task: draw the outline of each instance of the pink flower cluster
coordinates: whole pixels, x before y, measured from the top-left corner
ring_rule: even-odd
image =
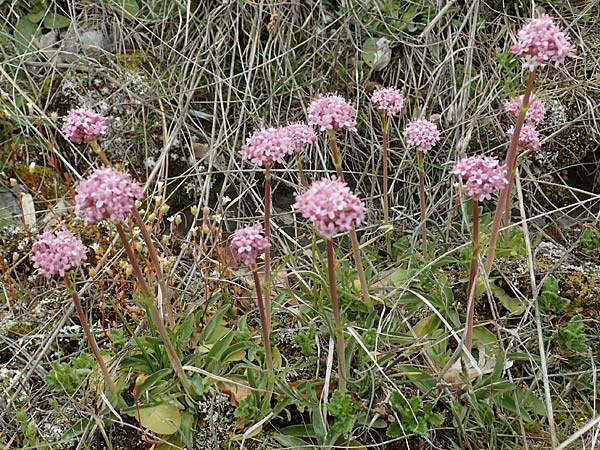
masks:
[[[308,110],[308,121],[309,125],[319,126],[321,131],[331,129],[335,130],[344,128],[351,131],[356,131],[356,117],[357,113],[354,107],[350,104],[342,97],[331,94],[326,95],[321,95],[310,104]]]
[[[452,174],[461,176],[466,182],[465,188],[468,195],[477,196],[479,200],[487,200],[491,198],[491,194],[496,190],[500,190],[508,183],[506,167],[500,163],[496,157],[478,156],[465,157],[454,166]]]
[[[33,244],[32,249],[33,253],[32,258],[34,268],[40,268],[45,277],[48,279],[55,275],[64,276],[67,271],[80,265],[86,259],[86,249],[81,240],[68,230],[65,229],[54,232],[47,231],[41,234]]]
[[[270,247],[270,244],[264,235],[263,225],[259,224],[255,224],[257,225],[241,228],[235,231],[231,242],[231,246],[234,251],[242,260],[245,265],[249,265],[256,264],[258,257]]]
[[[324,179],[314,182],[306,192],[296,196],[296,201],[293,208],[298,210],[304,218],[309,219],[321,235],[327,239],[331,239],[336,234],[350,230],[354,226],[360,225],[364,219],[364,206],[358,197],[352,193],[346,183],[335,179]]]
[[[242,159],[256,164],[262,166],[275,162],[281,162],[284,156],[295,152],[295,145],[286,127],[279,127],[277,128],[264,128],[256,131],[246,139],[246,143],[241,150]]]
[[[393,117],[402,111],[404,98],[400,90],[393,88],[379,88],[373,92],[371,99],[377,110],[381,112],[385,112]]]
[[[407,139],[409,146],[414,147],[418,147],[418,149],[424,153],[426,153],[434,147],[440,139],[440,133],[436,125],[432,122],[427,120],[420,119],[409,123],[405,129],[404,134]]]
[[[77,108],[69,111],[64,123],[63,132],[68,139],[76,143],[80,143],[86,141],[92,141],[105,134],[107,130],[106,120],[102,115],[95,112],[90,109],[84,108]]]
[[[317,136],[314,131],[313,128],[305,124],[292,124],[285,127],[285,129],[292,142],[295,151],[299,151],[303,150],[306,146],[313,143],[317,141]]]
[[[511,52],[515,54],[523,56],[525,59],[524,65],[531,70],[537,65],[544,64],[553,61],[557,65],[574,54],[574,48],[564,32],[558,27],[548,15],[542,15],[537,18],[533,19],[518,32],[517,43],[510,48]]]
[[[137,182],[133,181],[129,173],[116,171],[110,168],[95,169],[89,178],[79,181],[75,187],[77,193],[75,197],[75,214],[84,220],[86,224],[97,222],[104,219],[112,219],[123,220],[131,211],[134,206],[135,200],[141,198],[143,194],[143,189]]]
[[[534,151],[539,149],[541,145],[539,135],[537,131],[534,127],[527,125],[523,125],[521,131],[519,138],[518,145],[521,147]],[[512,127],[508,130],[508,134],[512,135],[514,132],[514,127]]]
[[[537,126],[544,119],[546,111],[545,105],[541,100],[537,99],[532,96],[526,114],[525,121],[532,126]],[[505,111],[514,115],[519,116],[521,106],[523,102],[524,96],[522,95],[518,98],[512,99],[506,102],[504,106]]]

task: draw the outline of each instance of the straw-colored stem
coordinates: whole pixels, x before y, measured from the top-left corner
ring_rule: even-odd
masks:
[[[103,374],[104,382],[107,388],[112,391],[115,387],[111,376],[101,355],[100,350],[87,322],[87,318],[84,312],[77,292],[71,283],[67,276],[65,276],[65,283],[71,294],[77,314],[85,335],[93,353]]]
[[[168,321],[171,327],[175,325],[173,312],[169,292],[155,246],[140,214],[135,206],[132,210],[133,217],[140,230],[143,238],[146,244],[151,261],[155,268],[155,271],[161,292],[161,298],[159,302],[159,310]]]
[[[352,250],[361,288],[363,303],[368,306],[372,305],[370,298],[367,281],[362,262],[362,258],[360,250],[360,246],[355,227],[353,226],[349,232],[351,240]],[[335,130],[328,130],[329,143],[333,161],[338,179],[344,182],[344,176],[341,161],[341,156],[339,153],[335,137]]]
[[[476,283],[478,268],[479,240],[479,213],[478,198],[476,195],[473,199],[473,220],[472,243],[472,254],[469,281],[467,293],[467,308],[466,329],[465,346],[470,352],[472,348],[473,327],[474,317],[475,293],[476,289]]]
[[[424,157],[424,153],[418,149],[417,154],[418,163],[419,181],[419,189],[420,211],[420,216],[422,236],[422,253],[424,259],[427,255],[427,240],[426,217],[425,189]]]
[[[343,325],[337,293],[335,274],[334,267],[335,269],[334,253],[333,244],[331,239],[327,239],[326,244],[329,286],[334,322],[334,327],[336,339],[336,343],[338,358],[338,390],[343,393],[346,391],[346,380],[347,374],[345,356],[345,345],[343,333]]]
[[[486,276],[490,273],[494,259],[500,225],[507,205],[510,204],[510,199],[514,177],[514,169],[517,159],[519,138],[524,122],[535,79],[535,68],[529,74],[526,90],[524,94],[523,103],[514,128],[506,161],[508,176],[508,183],[500,193],[491,229],[488,252],[486,257],[485,268]]]

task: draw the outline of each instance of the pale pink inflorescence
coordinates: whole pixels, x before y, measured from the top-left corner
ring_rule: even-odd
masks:
[[[537,65],[542,65],[552,61],[557,65],[574,54],[574,48],[564,32],[557,26],[549,16],[544,14],[532,20],[527,24],[518,32],[517,43],[510,48],[511,52],[524,57],[524,65],[531,70]]]
[[[241,150],[242,159],[253,163],[262,166],[276,162],[281,162],[283,157],[294,152],[295,147],[291,137],[286,127],[280,127],[263,128],[255,131],[246,140],[245,144]]]
[[[292,124],[285,127],[285,129],[292,142],[295,151],[299,151],[303,150],[306,146],[313,143],[317,141],[317,136],[314,131],[312,127],[306,124]]]
[[[104,116],[86,108],[79,108],[70,110],[64,122],[63,131],[67,139],[77,143],[92,141],[105,134],[107,130],[106,120]]]
[[[404,134],[410,147],[418,147],[418,149],[424,153],[426,153],[434,147],[440,139],[440,133],[436,125],[428,120],[420,119],[409,123],[405,129]]]
[[[40,268],[44,276],[48,279],[55,275],[64,276],[67,271],[80,265],[86,259],[86,249],[81,240],[68,230],[64,229],[54,232],[48,231],[41,234],[33,244],[32,249],[33,253],[32,258],[34,268]]]
[[[465,189],[468,195],[477,196],[479,200],[486,200],[490,199],[493,192],[501,189],[508,183],[507,178],[507,168],[499,162],[497,158],[484,156],[472,156],[470,157],[465,157],[453,167],[452,174],[461,176],[465,182]]]
[[[332,129],[336,130],[344,128],[351,131],[356,131],[356,109],[342,97],[331,94],[327,95],[321,95],[310,104],[308,110],[308,121],[309,125],[319,126],[321,131]]]
[[[534,151],[540,149],[540,139],[539,134],[535,128],[531,126],[527,125],[523,125],[521,131],[519,138],[518,145],[521,147]],[[508,134],[512,136],[514,132],[514,127],[512,127],[508,130]]]
[[[258,224],[241,228],[235,231],[231,242],[231,246],[234,251],[242,260],[245,265],[251,265],[256,263],[259,256],[269,249],[270,244],[264,235],[264,230],[262,224]]]
[[[525,122],[533,126],[536,126],[543,121],[546,111],[544,104],[541,100],[532,97],[525,117]],[[518,98],[512,99],[506,102],[504,106],[505,111],[514,115],[519,116],[521,106],[523,102],[524,96],[522,95]]]
[[[402,111],[404,98],[400,90],[393,88],[379,88],[373,92],[371,99],[377,110],[393,116],[397,115]]]
[[[296,196],[296,201],[293,208],[299,211],[303,217],[311,221],[320,234],[327,239],[331,239],[336,234],[349,231],[355,226],[360,225],[364,219],[364,206],[358,197],[352,193],[346,183],[335,179],[324,179],[314,182],[306,192]]]
[[[134,181],[129,173],[116,171],[110,168],[95,169],[89,178],[79,181],[75,187],[76,192],[75,201],[75,213],[87,223],[93,223],[105,219],[112,219],[123,220],[130,213],[134,206],[135,200],[141,198],[143,194],[143,189],[138,183]]]

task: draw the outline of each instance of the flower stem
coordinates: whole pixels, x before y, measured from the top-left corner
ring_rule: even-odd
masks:
[[[77,291],[66,275],[64,279],[67,287],[71,294],[78,317],[88,342],[101,370],[103,375],[105,384],[110,391],[114,390],[115,385],[103,359],[96,341],[91,331],[87,322],[87,318],[84,312]]]
[[[111,164],[106,155],[98,143],[96,139],[93,140],[89,142],[93,150],[98,156],[102,163],[107,167],[111,167]]]
[[[303,190],[307,190],[308,186],[306,178],[303,169],[300,152],[296,151],[298,152],[295,152],[295,157],[298,169],[300,181],[302,186]]]
[[[264,305],[265,315],[267,323],[271,323],[271,291],[270,286],[271,282],[270,259],[270,247],[265,251],[264,262],[265,260],[264,269],[264,297],[265,301]],[[265,168],[265,181],[264,185],[265,193],[265,218],[264,227],[266,240],[270,243],[270,235],[271,199],[271,165],[269,162]]]
[[[329,285],[334,321],[334,329],[336,337],[336,342],[338,357],[338,390],[344,393],[346,389],[346,378],[347,374],[345,356],[345,345],[343,333],[343,326],[338,298],[337,291],[334,267],[335,267],[333,243],[331,239],[326,239],[327,260]]]
[[[422,231],[422,250],[423,258],[426,258],[427,254],[427,240],[426,217],[425,190],[424,156],[424,153],[418,149],[417,154],[418,163],[419,181],[419,189],[420,211],[420,216]]]
[[[389,209],[388,186],[388,145],[387,122],[387,116],[385,111],[381,111],[382,135],[383,157],[383,200],[384,220],[384,224],[388,225],[390,220],[389,217]]]
[[[191,387],[184,371],[180,360],[171,341],[155,302],[152,300],[152,296],[136,258],[133,250],[126,236],[123,228],[121,224],[117,222],[116,228],[125,251],[132,266],[133,272],[139,283],[144,296],[148,300],[149,311],[151,318],[154,323],[165,346],[168,358],[175,372],[180,379],[183,387],[187,394],[191,396]]]
[[[364,304],[370,307],[372,306],[365,274],[364,271],[358,238],[354,225],[349,231],[354,259],[361,287],[362,298]],[[345,181],[341,161],[341,157],[338,150],[335,137],[336,133],[335,128],[328,131],[329,142],[332,155],[332,159],[335,167],[338,180]]]
[[[266,306],[262,294],[260,279],[255,266],[250,268],[252,272],[256,290],[257,300],[261,323],[263,344],[265,351],[265,357],[267,369],[271,378],[274,373],[270,340],[270,329],[271,325],[267,318],[266,311]]]
[[[141,234],[146,244],[151,261],[155,268],[155,271],[161,292],[161,298],[159,304],[159,309],[166,318],[171,326],[175,325],[173,312],[170,300],[169,291],[164,278],[162,268],[157,253],[156,248],[154,244],[143,220],[135,205],[132,211],[133,217],[141,232]]]
[[[478,196],[473,196],[473,220],[472,243],[472,254],[469,281],[467,292],[467,310],[466,329],[465,346],[470,352],[472,348],[472,342],[474,315],[475,293],[478,268],[479,240],[479,213]]]
[[[498,236],[503,214],[508,204],[510,204],[510,197],[514,180],[514,169],[517,159],[519,138],[525,120],[526,112],[526,107],[521,107],[514,129],[511,139],[506,161],[508,182],[500,193],[494,217],[492,224],[488,251],[486,257],[485,268],[486,276],[490,273],[494,259]],[[529,74],[526,90],[524,94],[523,104],[528,107],[535,80],[535,68]]]

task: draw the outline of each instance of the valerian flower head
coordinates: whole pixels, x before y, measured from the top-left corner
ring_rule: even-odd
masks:
[[[104,116],[86,108],[78,108],[69,111],[64,123],[63,132],[68,140],[77,143],[92,141],[105,134],[107,130],[106,120]]]
[[[295,151],[299,151],[303,150],[306,146],[311,144],[317,141],[317,136],[314,131],[312,127],[306,124],[289,124],[285,129],[292,142]]]
[[[531,126],[527,125],[523,125],[519,136],[518,145],[521,147],[534,151],[539,149],[541,144],[539,134],[535,128]],[[514,133],[514,127],[512,127],[508,130],[508,134],[511,135]]]
[[[110,168],[95,170],[87,179],[79,181],[75,187],[76,192],[75,201],[75,214],[87,223],[94,223],[104,219],[110,219],[123,220],[131,212],[136,200],[142,197],[143,189],[138,183],[134,181],[129,173],[116,171]]]
[[[435,123],[428,120],[420,119],[409,123],[403,132],[408,142],[409,146],[417,148],[424,153],[426,153],[434,147],[440,139],[440,133]]]
[[[293,153],[295,149],[293,142],[286,127],[280,127],[263,128],[255,131],[246,140],[245,144],[241,150],[242,159],[253,163],[262,166],[276,162],[281,162],[285,155]]]
[[[528,23],[518,32],[517,41],[511,48],[511,52],[524,57],[524,66],[532,70],[538,65],[542,65],[553,62],[557,65],[563,62],[566,58],[574,55],[574,47],[566,35],[553,21],[548,15],[543,15],[533,19]]]
[[[236,255],[240,257],[245,265],[251,265],[256,264],[258,257],[266,251],[270,246],[270,244],[264,235],[263,225],[259,224],[242,228],[235,231],[231,242],[231,246]]]
[[[32,259],[34,268],[40,268],[45,277],[48,279],[55,275],[64,276],[67,271],[80,265],[86,259],[86,248],[82,243],[81,239],[66,229],[53,232],[47,231],[40,235],[33,244],[32,249],[33,254]]]
[[[508,183],[507,178],[507,168],[499,162],[497,158],[485,156],[472,156],[470,157],[465,157],[453,167],[452,174],[461,176],[465,183],[465,189],[468,195],[475,196],[480,200],[486,200],[490,199],[493,192],[501,189]]]
[[[310,104],[308,110],[308,121],[309,125],[319,126],[321,131],[332,129],[336,130],[344,128],[351,131],[356,131],[356,109],[342,97],[332,94],[327,95],[321,95]]]
[[[378,111],[383,112],[389,115],[394,116],[398,114],[402,111],[404,98],[401,91],[395,88],[379,88],[374,91],[371,97],[372,102]]]
[[[346,183],[335,179],[324,179],[314,182],[306,192],[296,196],[296,201],[293,208],[299,211],[303,217],[311,221],[320,234],[327,239],[331,239],[336,234],[349,231],[354,227],[360,225],[364,219],[364,206],[358,197],[352,193]]]
[[[540,100],[532,96],[525,117],[525,122],[533,126],[537,126],[541,122],[542,122],[545,116],[546,110],[544,103]],[[523,103],[524,96],[522,95],[518,98],[512,99],[506,102],[504,106],[505,111],[518,116],[520,112],[521,106]]]

